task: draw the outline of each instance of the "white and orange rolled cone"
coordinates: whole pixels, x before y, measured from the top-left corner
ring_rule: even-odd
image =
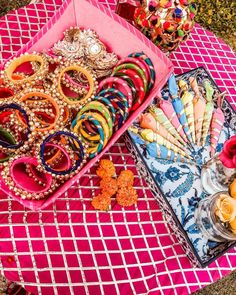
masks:
[[[170,133],[169,133],[167,129],[160,124],[154,117],[151,113],[144,113],[146,114],[141,114],[138,118],[139,124],[141,128],[146,129],[150,129],[154,132],[160,135],[178,147],[184,149],[185,151],[185,147],[179,143],[177,139]]]

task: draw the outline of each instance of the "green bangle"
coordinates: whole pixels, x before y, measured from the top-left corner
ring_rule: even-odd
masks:
[[[142,78],[144,85],[144,90],[146,94],[147,90],[148,84],[147,78],[144,72],[141,68],[134,64],[129,63],[125,63],[123,64],[122,64],[114,68],[113,73],[113,74],[117,72],[122,69],[132,69],[136,71],[138,75]]]
[[[111,137],[113,133],[113,125],[111,116],[109,110],[101,103],[97,101],[93,101],[88,103],[78,112],[77,117],[77,118],[79,117],[83,114],[88,111],[98,111],[106,120],[109,130],[109,137]]]

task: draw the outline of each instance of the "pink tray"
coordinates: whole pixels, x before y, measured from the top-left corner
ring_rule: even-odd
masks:
[[[108,144],[100,154],[95,158],[89,161],[79,173],[71,179],[65,183],[53,194],[47,200],[36,201],[24,200],[14,194],[3,182],[0,177],[0,188],[6,193],[18,201],[26,207],[32,210],[39,210],[44,208],[53,203],[56,199],[73,185],[88,169],[92,167],[95,163],[117,140],[127,129],[137,116],[140,113],[150,104],[152,100],[159,92],[166,82],[170,74],[173,70],[172,62],[152,43],[137,30],[121,18],[99,4],[92,0],[88,2],[83,0],[69,0],[64,2],[61,7],[50,20],[21,50],[17,52],[16,56],[26,52],[41,51],[49,48],[63,36],[63,32],[70,26],[78,26],[84,28],[90,28],[96,31],[103,42],[117,54],[121,57],[125,57],[130,53],[144,51],[153,61],[155,70],[157,75],[154,87],[144,103],[133,113],[129,117],[129,118],[119,131],[114,135]]]

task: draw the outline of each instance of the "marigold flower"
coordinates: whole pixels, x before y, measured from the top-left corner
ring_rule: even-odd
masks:
[[[118,187],[129,186],[133,186],[134,180],[134,175],[132,171],[130,170],[123,170],[118,177],[117,180]]]
[[[100,187],[102,190],[102,192],[106,193],[110,196],[114,195],[117,191],[118,190],[117,181],[116,179],[109,177],[104,177],[100,182]]]
[[[99,164],[99,166],[97,170],[96,169],[96,173],[100,178],[109,177],[113,177],[115,174],[115,167],[113,163],[108,159],[102,159]]]
[[[107,211],[108,210],[110,205],[111,205],[111,199],[109,195],[105,193],[102,193],[98,195],[93,198],[91,204],[92,202],[92,205],[95,209],[103,211]]]
[[[137,203],[138,196],[136,190],[136,189],[131,186],[127,186],[129,187],[123,187],[119,188],[117,193],[116,198],[118,204],[124,207],[129,206],[131,206]]]

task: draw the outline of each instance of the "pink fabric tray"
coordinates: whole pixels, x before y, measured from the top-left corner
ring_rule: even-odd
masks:
[[[45,26],[41,29],[39,33],[35,35],[29,43],[16,53],[18,57],[21,53],[37,51],[40,52],[51,47],[56,42],[63,37],[63,33],[69,26],[77,26],[85,28],[89,28],[95,30],[108,47],[121,57],[125,57],[130,53],[143,51],[150,57],[154,65],[157,77],[153,88],[146,100],[135,112],[131,114],[125,124],[114,135],[102,152],[95,158],[89,161],[79,173],[65,183],[53,194],[48,199],[38,201],[24,200],[17,196],[0,180],[0,188],[6,193],[18,201],[26,207],[32,210],[39,210],[45,208],[52,203],[78,180],[89,168],[93,166],[96,161],[111,147],[130,125],[134,120],[150,103],[164,85],[173,70],[172,63],[163,53],[138,31],[121,18],[99,4],[95,1],[91,0],[89,2],[82,0],[69,0],[64,2],[60,8]]]
[[[232,249],[205,269],[193,268],[185,253],[172,234],[173,230],[168,227],[169,221],[165,220],[157,202],[153,197],[149,188],[138,172],[137,167],[121,139],[113,145],[105,155],[114,161],[118,174],[124,168],[131,169],[135,174],[135,186],[138,192],[139,200],[137,205],[125,210],[112,201],[112,210],[108,212],[96,212],[91,205],[91,197],[97,193],[99,180],[95,173],[96,166],[90,169],[53,204],[41,211],[33,212],[25,207],[15,200],[0,191],[0,270],[8,279],[19,283],[34,294],[45,295],[98,294],[131,295],[139,294],[156,295],[187,295],[223,277],[236,268],[236,251]],[[178,74],[199,66],[205,66],[219,86],[222,91],[227,90],[229,94],[227,98],[235,108],[236,104],[236,54],[221,40],[208,31],[196,25],[189,40],[181,45],[170,57],[175,67],[175,73]],[[45,0],[11,13],[0,19],[0,58],[1,62],[9,58],[29,41],[61,5],[64,0]],[[97,0],[114,11],[115,7],[115,0]]]

